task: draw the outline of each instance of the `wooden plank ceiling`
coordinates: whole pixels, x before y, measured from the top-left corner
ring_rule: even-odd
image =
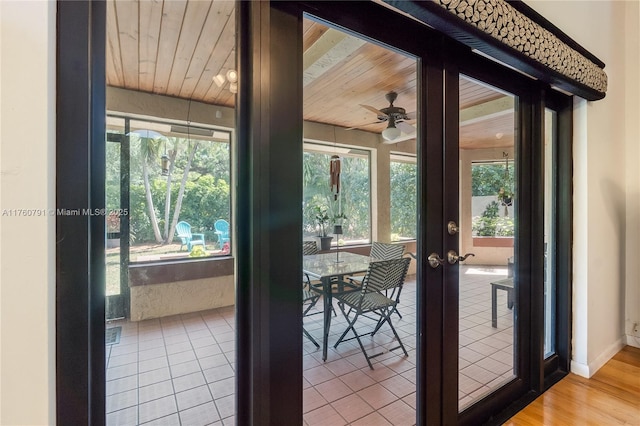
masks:
[[[215,105],[234,107],[235,97],[228,80],[214,82],[214,76],[224,76],[235,67],[235,29],[234,2],[223,0],[107,0],[107,85],[117,87],[199,101]],[[399,93],[394,105],[405,108],[410,117],[416,117],[417,63],[415,59],[348,35],[306,18],[303,29],[304,66],[304,120],[379,133],[386,127],[386,123],[378,121],[375,113],[359,105],[369,105],[380,110],[388,105],[384,95],[390,91]],[[505,97],[502,93],[467,79],[461,79],[460,92],[461,116],[474,116],[467,124],[462,118],[460,140],[463,148],[513,147],[513,109],[492,112],[483,120],[481,114],[486,104]]]

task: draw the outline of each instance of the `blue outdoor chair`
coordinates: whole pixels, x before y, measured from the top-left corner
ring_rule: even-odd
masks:
[[[215,232],[218,238],[218,242],[221,249],[223,247],[225,242],[230,242],[229,231],[229,223],[223,219],[218,219],[214,224]]]
[[[176,232],[177,236],[181,239],[181,245],[180,249],[181,251],[183,246],[186,246],[188,251],[190,251],[194,245],[202,245],[204,249],[206,249],[205,242],[204,234],[200,233],[191,233],[191,226],[188,222],[180,221],[176,226]]]

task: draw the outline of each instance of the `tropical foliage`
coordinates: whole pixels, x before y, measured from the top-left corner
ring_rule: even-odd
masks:
[[[305,237],[318,235],[321,231],[318,216],[323,217],[323,223],[325,230],[331,233],[333,224],[341,220],[343,227],[343,237],[346,241],[353,240],[370,240],[370,175],[368,158],[363,156],[351,156],[345,155],[341,157],[341,182],[339,200],[332,199],[329,184],[329,167],[331,154],[327,154],[315,152],[304,152],[303,161],[303,233]],[[325,213],[328,219],[325,223],[324,217]]]
[[[175,226],[179,220],[187,221],[192,227],[192,232],[204,233],[206,241],[216,241],[213,224],[218,219],[230,220],[230,171],[229,144],[220,142],[171,137],[159,139],[140,137],[130,137],[130,233],[136,236],[136,243],[172,243],[175,237]],[[107,147],[107,176],[106,189],[108,210],[118,209],[120,203],[119,171],[120,165],[120,153],[119,144],[109,143]],[[160,157],[166,153],[171,159],[167,175],[162,174]]]
[[[392,190],[390,194],[391,202],[390,211],[392,240],[399,240],[403,238],[416,238],[417,220],[417,167],[415,163],[400,162],[392,161],[390,165],[390,182]]]
[[[474,163],[472,166],[472,196],[481,196],[498,195],[501,189],[505,190],[505,185],[510,185],[510,183],[514,182],[513,167],[509,167],[508,176],[505,181],[505,163]],[[511,188],[506,188],[507,190],[511,190]]]
[[[507,216],[503,217],[499,216],[499,203],[493,200],[485,209],[482,216],[477,216],[472,219],[472,231],[474,236],[485,237],[508,236],[514,236],[514,219]]]

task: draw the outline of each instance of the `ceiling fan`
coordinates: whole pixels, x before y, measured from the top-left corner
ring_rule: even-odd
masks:
[[[394,106],[393,104],[398,95],[394,90],[384,95],[390,105],[388,107],[381,109],[377,109],[371,106],[361,104],[362,107],[376,114],[379,121],[380,122],[388,121],[388,127],[382,132],[382,136],[387,142],[384,143],[392,143],[404,133],[410,135],[416,132],[416,128],[408,123],[409,117],[404,108]]]

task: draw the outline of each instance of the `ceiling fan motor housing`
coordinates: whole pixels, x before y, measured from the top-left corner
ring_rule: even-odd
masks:
[[[393,104],[397,97],[397,92],[391,91],[384,96],[390,104],[390,106],[379,110],[386,115],[378,115],[378,119],[382,121],[387,121],[389,117],[393,117],[394,121],[403,120],[407,120],[408,118],[407,114],[405,109],[401,107],[395,107]]]
[[[388,121],[389,117],[393,117],[395,121],[402,120],[407,120],[408,118],[405,108],[391,106],[386,108],[379,110],[386,115],[379,115],[377,118],[381,121]]]

